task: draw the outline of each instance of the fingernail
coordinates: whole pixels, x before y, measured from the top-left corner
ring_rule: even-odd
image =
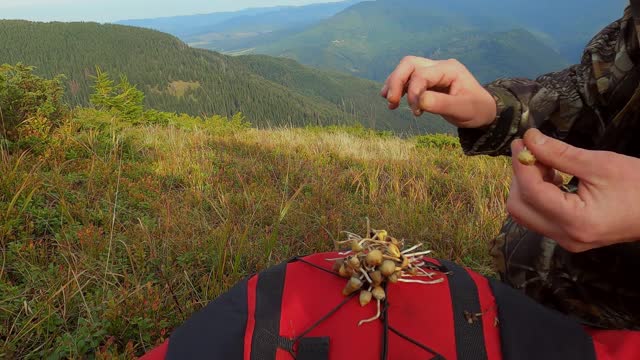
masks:
[[[547,139],[547,137],[541,133],[539,131],[534,138],[533,140],[535,145],[542,145],[546,143]]]
[[[388,90],[388,85],[384,85],[381,90],[381,94],[382,92],[383,94],[387,92]]]
[[[422,115],[423,113],[424,112],[420,109],[417,109],[413,110],[413,112],[414,116],[418,117]]]

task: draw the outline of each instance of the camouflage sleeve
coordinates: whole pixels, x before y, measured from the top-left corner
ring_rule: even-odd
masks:
[[[581,63],[560,71],[544,75],[534,80],[524,79],[501,79],[484,86],[495,98],[497,106],[497,118],[489,127],[477,129],[458,129],[460,140],[466,155],[510,155],[510,142],[522,136],[527,129],[536,127],[546,134],[583,148],[593,147],[609,121],[624,105],[620,98],[620,93],[631,94],[635,86],[628,92],[630,74],[635,67],[632,59],[640,59],[638,40],[630,9],[627,8],[623,17],[602,30],[589,44],[584,52]]]

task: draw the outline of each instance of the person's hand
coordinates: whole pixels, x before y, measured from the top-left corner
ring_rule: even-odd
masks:
[[[483,88],[465,66],[456,60],[437,61],[424,58],[410,56],[403,59],[399,65],[387,79],[380,95],[388,100],[390,109],[397,109],[403,96],[406,95],[414,115],[420,116],[424,111],[443,116],[447,121],[460,128],[477,128],[489,125],[496,119],[496,102],[492,95]]]
[[[537,130],[530,130],[525,134],[524,141],[516,140],[512,145],[514,177],[507,207],[514,220],[524,226],[557,241],[559,245],[571,252],[577,253],[614,244],[640,240],[640,159],[609,152],[583,150],[546,136]],[[581,180],[576,195],[561,191],[557,186],[559,178],[554,169],[576,176]],[[525,145],[537,157],[537,164],[533,166],[522,165],[517,159],[517,155],[522,151]]]

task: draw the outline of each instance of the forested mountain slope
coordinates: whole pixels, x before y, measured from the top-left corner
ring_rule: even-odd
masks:
[[[388,111],[384,100],[377,97],[381,84],[347,76],[307,68],[283,59],[231,57],[204,50],[191,48],[172,36],[156,31],[117,25],[101,25],[93,23],[38,23],[22,21],[0,21],[0,63],[24,63],[36,66],[39,74],[50,77],[60,73],[67,75],[66,84],[70,104],[87,105],[96,65],[115,76],[122,74],[146,93],[146,105],[160,110],[200,114],[232,115],[242,111],[249,121],[259,126],[353,123],[376,124],[381,129],[391,129],[401,131],[430,131],[448,129],[442,120],[433,122],[414,119],[408,110],[395,113]],[[284,67],[294,69],[285,79],[273,75]]]

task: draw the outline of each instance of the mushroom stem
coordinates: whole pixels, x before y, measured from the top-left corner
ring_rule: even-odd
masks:
[[[360,240],[363,238],[359,235],[351,232],[343,231],[349,238],[350,239],[346,241],[350,241],[355,239]]]
[[[372,280],[367,273],[363,268],[360,268],[361,273],[362,273],[370,285],[371,284],[374,282]]]
[[[400,282],[407,283],[414,283],[428,285],[432,285],[442,283],[444,282],[444,278],[442,278],[432,281],[411,280],[405,279],[401,279],[397,280]]]
[[[431,251],[423,251],[421,252],[409,254],[404,254],[404,256],[409,257],[415,257],[425,255],[431,254],[433,252]]]
[[[412,247],[401,252],[403,254],[405,254],[415,250],[421,247],[424,244],[419,244],[417,245],[416,245]]]
[[[419,267],[417,267],[418,271],[422,273],[424,275],[417,275],[420,276],[425,276],[431,278],[429,279],[433,279],[434,276],[438,274],[432,272],[428,272],[423,269]]]
[[[369,319],[366,319],[359,322],[358,326],[360,326],[366,323],[374,322],[375,321],[379,319],[381,315],[381,301],[379,300],[377,300],[377,312],[376,316]]]

